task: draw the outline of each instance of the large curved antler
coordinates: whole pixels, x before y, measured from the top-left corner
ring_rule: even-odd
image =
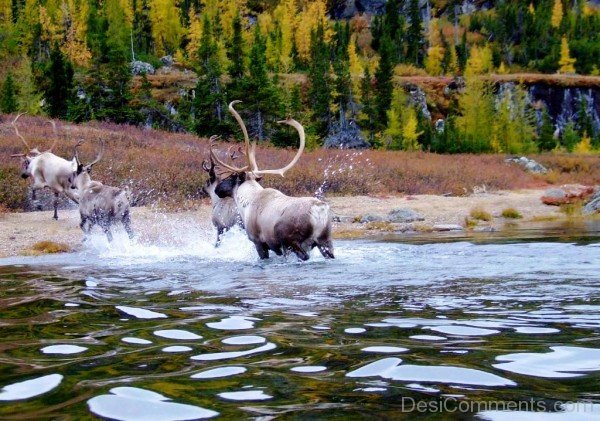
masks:
[[[25,139],[20,133],[16,124],[18,120],[22,115],[27,114],[27,112],[23,112],[23,113],[18,114],[12,122],[11,125],[12,125],[14,129],[16,134],[24,144],[28,150],[28,151],[32,150],[32,149]]]
[[[82,165],[81,164],[78,153],[78,149],[84,142],[83,140],[79,140],[74,147],[74,156],[78,165]]]
[[[101,140],[101,148],[95,160],[88,164],[87,163],[87,167],[91,167],[90,168],[101,160],[104,154],[105,148],[105,141],[103,140]]]
[[[52,152],[53,149],[56,145],[58,141],[58,136],[56,126],[56,124],[54,120],[47,120],[52,124],[53,130],[53,134],[54,132],[55,139],[52,145],[46,152]]]
[[[302,154],[305,147],[305,135],[303,126],[298,122],[293,119],[289,118],[285,120],[278,121],[279,124],[287,124],[295,128],[298,132],[300,139],[300,145],[299,149],[293,159],[289,164],[282,168],[274,170],[259,170],[253,171],[256,175],[273,174],[277,174],[283,177],[286,171],[290,169],[297,163],[299,159]]]
[[[233,106],[234,105],[243,101],[237,100],[230,102],[230,103],[228,108],[238,123],[243,133],[244,137],[246,153],[245,154],[252,169],[252,173],[258,171],[258,167],[257,165],[255,156],[256,142],[252,142],[252,144],[250,144],[249,136],[244,122]]]
[[[248,170],[248,165],[240,168],[227,164],[218,158],[215,153],[213,149],[216,140],[220,136],[214,135],[210,137],[210,154],[211,160],[213,160],[219,165],[231,171],[236,173],[240,173],[244,172]]]

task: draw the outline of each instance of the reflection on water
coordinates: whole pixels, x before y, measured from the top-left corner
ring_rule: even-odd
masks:
[[[162,245],[121,242],[108,246],[99,236],[80,253],[0,260],[0,417],[57,418],[89,418],[91,414],[108,419],[198,419],[216,417],[283,417],[352,419],[390,417],[418,410],[417,402],[429,403],[425,410],[438,413],[435,405],[443,403],[445,412],[464,411],[493,420],[507,417],[498,402],[520,403],[519,412],[508,414],[512,421],[532,410],[559,411],[552,416],[573,418],[573,409],[585,420],[600,414],[600,237],[592,235],[560,241],[462,241],[447,242],[337,241],[336,260],[326,261],[316,254],[310,262],[298,263],[292,257],[260,262],[242,233],[231,233],[217,251],[211,245],[212,237]]]

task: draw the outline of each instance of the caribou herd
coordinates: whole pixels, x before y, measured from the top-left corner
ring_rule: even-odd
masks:
[[[219,246],[223,233],[237,225],[244,229],[250,241],[255,245],[258,255],[262,259],[268,259],[270,250],[278,255],[286,255],[292,251],[300,260],[308,260],[311,250],[316,247],[326,259],[335,258],[331,235],[331,217],[329,206],[324,202],[313,197],[290,197],[275,189],[263,187],[260,183],[264,175],[277,175],[282,176],[297,163],[305,148],[305,135],[303,126],[291,117],[278,123],[291,126],[298,132],[300,143],[299,149],[290,163],[279,169],[259,169],[256,158],[256,142],[251,143],[244,122],[233,106],[241,101],[234,101],[229,104],[229,109],[241,128],[244,138],[244,145],[237,152],[226,151],[232,163],[227,163],[218,156],[216,136],[211,137],[209,157],[202,163],[202,169],[208,174],[208,179],[202,189],[210,198],[212,205],[212,223],[218,232],[215,246]],[[12,155],[21,159],[21,176],[25,178],[32,177],[33,200],[37,189],[48,187],[54,192],[54,219],[58,219],[57,211],[59,195],[63,193],[78,205],[81,219],[80,226],[86,239],[94,225],[98,225],[107,236],[108,240],[112,240],[111,227],[121,222],[129,237],[133,239],[130,216],[130,190],[105,185],[91,178],[92,169],[103,157],[105,145],[102,140],[98,155],[93,161],[85,165],[80,162],[78,151],[81,141],[75,145],[73,159],[67,160],[52,153],[53,145],[49,150],[42,152],[30,146],[19,132],[17,124],[20,114],[11,122],[16,134],[27,149],[24,153]],[[244,156],[246,161],[243,166],[234,166],[234,160]],[[51,121],[55,131],[56,125]]]

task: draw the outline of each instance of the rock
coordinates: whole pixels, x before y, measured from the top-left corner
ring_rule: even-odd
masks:
[[[564,185],[559,188],[553,188],[546,190],[541,199],[544,204],[557,206],[565,204],[570,204],[585,199],[594,193],[594,188],[589,186],[577,185]]]
[[[332,10],[332,14],[335,19],[349,19],[359,13],[376,14],[383,14],[387,0],[343,0],[341,1],[335,2]]]
[[[155,68],[149,63],[144,62],[136,60],[130,63],[131,71],[133,75],[150,74],[155,74]]]
[[[596,192],[591,198],[588,202],[583,209],[582,213],[585,214],[589,214],[600,213],[600,187],[597,187]]]
[[[409,103],[414,106],[418,108],[421,112],[423,116],[429,120],[431,120],[431,115],[428,109],[426,100],[426,96],[423,90],[419,86],[411,84],[407,84],[405,88],[409,95]]]
[[[380,222],[384,221],[384,217],[380,215],[372,214],[365,214],[367,215],[363,215],[360,220],[360,223],[379,222]]]
[[[432,227],[432,230],[437,232],[458,231],[463,231],[464,227],[461,226],[456,224],[437,224]]]
[[[444,132],[445,128],[445,120],[443,119],[439,119],[435,121],[435,128],[436,132],[440,134]]]
[[[505,162],[510,163],[515,163],[521,166],[526,170],[532,173],[545,174],[548,170],[544,166],[533,160],[526,157],[513,157],[505,159]]]
[[[164,66],[168,66],[169,67],[173,66],[174,62],[173,56],[171,55],[168,55],[164,56],[159,59]]]
[[[393,223],[405,223],[419,221],[423,221],[426,219],[421,215],[412,209],[406,208],[396,208],[389,212],[387,217],[387,221]]]
[[[362,149],[369,148],[370,145],[364,139],[360,130],[355,120],[352,119],[348,120],[342,119],[342,121],[333,123],[330,133],[324,141],[324,148],[351,149]]]

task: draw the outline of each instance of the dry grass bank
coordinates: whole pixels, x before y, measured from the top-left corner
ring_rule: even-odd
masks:
[[[371,196],[428,194],[467,195],[475,191],[511,190],[526,188],[542,188],[548,185],[575,182],[586,184],[600,184],[600,156],[544,155],[532,157],[552,169],[549,174],[542,176],[529,174],[518,166],[505,164],[503,155],[440,155],[418,152],[316,150],[305,152],[300,161],[284,178],[272,176],[264,178],[264,185],[280,189],[290,195],[311,195],[323,188],[327,196],[367,195]],[[184,208],[186,202],[202,197],[201,187],[205,179],[201,164],[208,151],[208,141],[188,134],[175,134],[143,129],[131,126],[95,122],[83,125],[76,125],[64,122],[57,125],[59,141],[55,153],[69,159],[73,156],[73,146],[78,139],[86,140],[80,153],[84,161],[93,159],[101,139],[107,142],[105,158],[95,167],[93,176],[107,184],[117,186],[130,185],[136,206],[158,203]],[[10,124],[11,116],[0,116],[0,209],[20,210],[24,208],[29,182],[18,178],[19,160],[9,155],[24,151]],[[20,130],[32,147],[49,148],[55,137],[50,124],[43,118],[23,116],[20,121]],[[263,168],[283,167],[293,156],[296,150],[284,150],[261,146],[257,152],[259,164]]]

